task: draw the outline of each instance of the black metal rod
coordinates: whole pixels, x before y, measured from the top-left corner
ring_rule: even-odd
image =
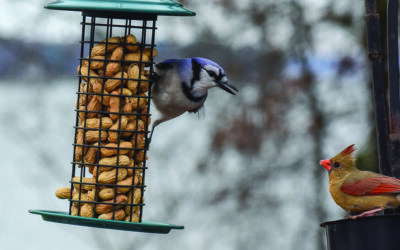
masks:
[[[390,126],[390,132],[389,136],[390,144],[390,156],[392,172],[393,176],[400,178],[400,100],[399,77],[399,63],[398,40],[398,0],[388,0],[387,10],[388,8],[387,19],[388,27],[387,31],[388,49],[389,93],[389,104]]]
[[[145,44],[147,40],[146,37],[147,33],[146,35],[147,29],[146,31],[147,24],[147,20],[143,20],[142,22],[142,26],[141,43]],[[140,202],[143,203],[144,189],[145,188],[141,188]],[[144,48],[143,46],[140,50],[140,61],[142,61]],[[141,74],[142,76],[142,66],[140,63],[139,73],[140,79],[142,79]],[[139,81],[138,88],[139,89],[142,84],[146,84],[141,81]],[[149,112],[149,107],[150,99],[148,99],[147,111]],[[143,212],[143,206],[139,207],[141,215]],[[145,178],[145,167],[142,172],[143,178]],[[145,135],[145,142],[147,145],[147,132]],[[144,151],[144,158],[146,157],[146,153],[147,149],[145,150]],[[146,161],[144,161],[143,164],[144,168],[146,165]],[[142,218],[140,217],[138,222],[142,222]],[[155,30],[151,30],[153,35]],[[139,112],[139,106],[136,111]],[[146,119],[147,123],[148,121],[148,116]],[[151,93],[150,91],[148,97],[149,97]],[[152,61],[152,58],[149,59]],[[155,22],[153,19],[153,23]],[[146,127],[146,131],[148,130]],[[151,83],[146,83],[149,84]]]
[[[398,38],[398,0],[388,0],[388,4],[387,7],[388,11],[387,16],[387,22],[388,26],[387,30],[388,52],[388,65],[389,83],[390,97],[389,102],[390,106],[390,113],[399,113],[400,109],[399,100],[399,69]]]
[[[71,215],[71,211],[72,209],[73,203],[71,200],[73,195],[73,191],[74,187],[72,181],[70,184],[70,195],[71,199],[69,201],[69,215]],[[79,121],[78,116],[76,116],[75,125],[75,132],[74,143],[75,145],[78,143],[77,138],[78,131],[77,127],[79,126]],[[73,163],[72,166],[71,181],[73,176],[74,177],[76,173],[76,165],[78,164]],[[85,27],[86,26],[82,25],[82,29],[81,40],[83,41],[85,37]],[[82,43],[81,46],[80,57],[83,58],[84,52],[84,46]],[[76,157],[76,145],[75,147],[74,145],[73,156],[73,162],[75,161]],[[80,90],[80,86],[82,82],[82,80],[79,76],[78,85],[78,90]],[[82,16],[82,22],[85,23],[86,21],[86,16]],[[79,102],[80,96],[78,93],[77,98],[77,102]],[[80,62],[79,67],[82,67],[82,60],[78,61]]]
[[[375,0],[365,0],[366,13],[365,17],[366,17],[367,44],[368,48],[369,56],[372,66],[373,90],[375,109],[375,114],[378,148],[379,165],[380,173],[386,175],[392,175],[389,157],[388,138],[388,130],[386,112],[386,101],[383,82],[382,54],[381,39],[379,17],[376,11],[376,5]]]

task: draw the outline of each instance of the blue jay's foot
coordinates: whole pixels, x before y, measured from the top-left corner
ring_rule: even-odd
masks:
[[[149,149],[150,144],[151,142],[151,138],[148,138],[145,142],[144,149],[148,151]]]
[[[155,125],[154,127],[154,124],[150,133],[150,135],[145,142],[145,149],[148,150],[149,150],[149,148],[152,138]]]

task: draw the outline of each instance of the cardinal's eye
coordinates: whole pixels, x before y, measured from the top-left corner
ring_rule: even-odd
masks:
[[[334,166],[335,168],[339,168],[340,167],[340,163],[338,162],[334,162]]]

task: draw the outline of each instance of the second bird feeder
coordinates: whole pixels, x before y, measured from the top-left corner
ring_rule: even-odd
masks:
[[[382,37],[380,31],[380,19],[377,11],[376,0],[365,0],[366,14],[366,25],[367,45],[372,68],[373,92],[374,96],[376,129],[378,145],[379,167],[380,173],[386,175],[400,178],[400,99],[398,37],[398,0],[387,0],[387,45],[381,45]],[[352,220],[348,219],[324,222],[321,226],[325,227],[327,239],[327,246],[329,250],[339,250],[343,249],[352,250],[372,250],[379,249],[392,250],[399,249],[400,221],[400,215],[398,209],[395,211],[388,209],[385,214]],[[387,47],[388,85],[389,90],[386,94],[383,81],[384,77],[383,66],[384,61],[383,50],[383,46]]]
[[[65,0],[48,4],[46,8],[53,9],[82,11],[82,28],[80,58],[77,66],[78,82],[76,109],[75,135],[70,186],[57,190],[57,197],[69,199],[69,214],[42,210],[31,210],[32,213],[41,214],[44,220],[72,224],[126,230],[165,233],[174,228],[179,229],[184,227],[169,224],[152,222],[142,220],[144,202],[145,180],[149,125],[151,121],[150,108],[153,60],[157,55],[155,41],[156,21],[158,15],[190,16],[195,14],[183,8],[181,4],[171,0],[132,1],[83,1]]]

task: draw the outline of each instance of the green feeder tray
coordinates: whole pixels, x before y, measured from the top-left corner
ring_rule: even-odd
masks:
[[[173,229],[184,229],[184,226],[163,223],[159,222],[151,221],[145,221],[145,220],[140,223],[128,222],[123,221],[107,220],[92,218],[83,217],[77,216],[72,216],[65,212],[42,210],[32,210],[32,209],[28,211],[33,214],[41,215],[43,220],[47,221],[52,222],[75,225],[92,227],[96,228],[113,229],[118,230],[139,232],[148,233],[154,233],[165,234],[169,233]]]

